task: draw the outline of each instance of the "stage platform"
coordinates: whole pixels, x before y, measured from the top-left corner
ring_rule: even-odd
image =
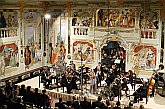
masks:
[[[88,84],[83,86],[83,93],[82,95],[81,90],[77,91],[72,91],[71,95],[66,93],[66,87],[64,90],[65,91],[63,94],[63,89],[62,88],[54,89],[50,90],[46,89],[47,90],[47,94],[53,99],[52,107],[54,107],[54,103],[58,101],[58,98],[62,97],[63,99],[63,100],[67,101],[68,100],[72,100],[72,97],[75,96],[78,100],[82,100],[85,95],[88,99],[88,100],[93,101],[97,100],[97,98],[100,94],[99,91],[104,88],[103,87],[99,87],[98,89],[98,93],[94,94],[91,94],[89,91],[89,89],[90,85]],[[162,101],[165,101],[165,98],[160,96],[157,93],[156,96],[152,98],[149,97],[147,105],[146,102],[145,97],[142,102],[141,100],[139,103],[135,103],[134,106],[141,106],[139,105],[143,104],[145,108],[150,109],[165,109],[165,103]],[[39,87],[39,77],[37,77],[39,76],[35,77],[31,79],[27,80],[17,84],[19,86],[21,86],[23,84],[26,86],[30,86],[33,88],[31,89],[38,88],[39,88],[40,92],[44,89],[42,82]],[[124,92],[122,97],[120,101],[122,106],[127,105],[128,105],[128,104],[133,98],[133,96],[127,97],[126,96]],[[134,89],[132,89],[131,85],[128,85],[128,86],[130,90],[130,95],[132,95],[134,91]],[[135,88],[135,90],[141,85],[137,84]],[[118,99],[119,98],[115,97],[114,101],[115,103]],[[159,101],[160,98],[160,103]],[[103,82],[102,84],[104,84]]]

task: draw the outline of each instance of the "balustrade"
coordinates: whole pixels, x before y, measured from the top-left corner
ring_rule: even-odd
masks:
[[[0,28],[0,38],[11,37],[13,37],[19,35],[17,34],[18,28],[19,27],[9,27],[7,28]]]
[[[156,39],[156,31],[148,30],[141,30],[141,38],[150,39]]]
[[[84,36],[88,35],[88,27],[73,27],[74,32],[73,35],[86,35]]]

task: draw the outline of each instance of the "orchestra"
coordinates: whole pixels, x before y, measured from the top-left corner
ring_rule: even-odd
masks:
[[[49,68],[50,67],[47,67],[42,71],[41,76],[41,80],[44,84],[45,88],[48,88],[49,90],[49,87],[52,83],[52,79],[57,79],[62,87],[66,87],[67,91],[68,94],[72,93],[72,89],[79,90],[80,88],[78,84],[80,84],[82,78],[82,85],[84,85],[88,83],[90,83],[90,93],[94,93],[96,92],[98,88],[98,84],[100,84],[100,87],[102,82],[107,84],[103,84],[103,87],[107,87],[105,91],[104,89],[104,95],[111,98],[116,97],[120,98],[122,94],[121,91],[125,91],[126,97],[128,94],[127,90],[128,92],[130,89],[129,90],[128,85],[129,83],[132,87],[133,90],[133,85],[135,88],[136,80],[137,76],[136,75],[132,70],[130,70],[127,72],[122,72],[119,67],[115,64],[112,64],[110,68],[107,68],[105,65],[104,67],[100,61],[97,66],[93,69],[90,68],[84,65],[81,66],[76,69],[76,65],[71,60],[69,66],[67,66],[66,71],[57,76],[55,65]],[[136,91],[134,87],[134,91],[135,91],[133,94],[134,98],[134,102],[138,102],[138,99],[142,100],[143,98],[151,95],[154,96],[155,84],[157,84],[158,80],[160,80],[164,82],[164,79],[162,79],[164,74],[160,73],[161,70],[164,69],[164,66],[160,65],[158,70],[154,70],[154,72],[151,78],[147,81],[142,81],[142,84]],[[58,81],[54,81],[55,84]],[[108,92],[109,94],[106,93]],[[82,76],[81,74],[82,72]]]

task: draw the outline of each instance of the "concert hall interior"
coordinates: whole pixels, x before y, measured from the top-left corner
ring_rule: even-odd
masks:
[[[165,109],[165,50],[164,46],[165,42],[164,34],[165,18],[165,0],[0,0],[0,109],[27,109],[32,108],[37,109]]]

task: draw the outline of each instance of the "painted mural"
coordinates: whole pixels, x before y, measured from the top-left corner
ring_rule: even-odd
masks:
[[[9,11],[7,12],[3,12],[5,20],[6,20],[6,27],[18,27],[18,13],[15,11],[10,11],[12,12]]]
[[[75,41],[73,44],[73,52],[72,59],[75,60],[81,61],[82,58],[82,61],[88,62],[92,62],[94,58],[94,55],[93,46],[92,42],[88,41],[89,42],[85,41]]]
[[[97,26],[106,27],[134,27],[135,25],[135,11],[137,10],[133,9],[100,9],[97,14],[98,18],[97,16]]]
[[[0,46],[0,73],[1,75],[5,75],[5,71],[8,69],[13,68],[17,68],[19,65],[19,61],[18,46],[14,43],[10,43],[8,44],[4,44]]]
[[[131,48],[132,52],[131,50],[132,53],[130,54],[130,58],[132,65],[133,63],[133,68],[138,67],[139,70],[153,70],[156,66],[156,55],[157,51],[155,47],[154,46],[146,45],[133,45]]]
[[[144,12],[145,11],[141,11],[140,14],[140,21],[139,25],[142,30],[142,28],[147,29],[158,29],[159,27],[158,28],[159,19],[159,15],[158,17],[159,13],[159,12],[155,10],[151,10]]]
[[[24,53],[25,60],[25,64],[28,69],[29,65],[33,65],[34,64],[41,61],[41,54],[40,45],[37,43],[33,43],[35,44],[31,43],[29,46],[26,46]]]
[[[26,68],[29,68],[29,65],[32,65],[36,63],[41,61],[41,45],[38,43],[41,41],[38,41],[42,39],[38,38],[35,38],[34,30],[35,30],[33,26],[27,26],[25,29],[25,39],[26,37],[25,41],[25,45],[26,45],[24,53],[25,61]],[[39,32],[38,34],[40,34]]]
[[[37,18],[38,14],[37,11],[33,10],[35,11],[27,10],[25,10],[24,13],[24,22],[26,23],[30,23],[37,24]]]

